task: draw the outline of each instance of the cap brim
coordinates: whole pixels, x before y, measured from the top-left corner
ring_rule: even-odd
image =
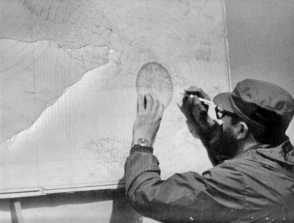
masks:
[[[225,110],[229,111],[233,113],[235,113],[235,112],[231,106],[229,100],[230,93],[222,93],[220,94],[219,94],[213,98],[213,102],[218,106]]]

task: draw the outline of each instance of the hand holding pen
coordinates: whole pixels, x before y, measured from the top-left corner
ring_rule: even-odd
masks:
[[[201,129],[206,129],[210,127],[214,124],[213,120],[209,117],[208,113],[208,109],[209,105],[215,106],[215,105],[210,99],[206,93],[201,89],[194,86],[192,86],[185,90],[182,106],[180,108],[186,117],[188,121],[193,122],[198,125]]]

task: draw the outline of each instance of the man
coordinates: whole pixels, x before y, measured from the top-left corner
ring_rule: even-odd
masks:
[[[237,84],[233,92],[220,94],[214,98],[218,118],[222,119],[223,124],[219,125],[207,115],[207,106],[200,101],[197,96],[208,99],[206,94],[200,89],[192,87],[186,92],[181,109],[186,116],[189,123],[197,127],[200,136],[217,165],[213,168],[200,175],[194,172],[176,174],[163,182],[160,178],[159,162],[156,157],[152,155],[153,150],[152,146],[163,114],[163,105],[154,97],[147,95],[145,104],[142,95],[138,99],[138,111],[133,130],[133,144],[130,155],[127,160],[125,174],[126,192],[133,208],[143,215],[164,222],[294,222],[294,149],[285,133],[293,117],[294,111],[294,100],[290,94],[283,89],[267,82],[247,79]]]

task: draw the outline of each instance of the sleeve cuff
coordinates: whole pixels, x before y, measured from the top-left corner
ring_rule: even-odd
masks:
[[[153,149],[152,147],[144,146],[137,145],[135,144],[131,149],[130,154],[132,154],[136,152],[141,152],[153,154]]]

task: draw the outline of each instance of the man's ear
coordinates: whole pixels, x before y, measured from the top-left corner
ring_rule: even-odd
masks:
[[[241,121],[238,124],[238,128],[237,133],[238,131],[237,135],[237,139],[242,140],[240,139],[245,139],[248,135],[249,134],[249,130],[248,126],[245,122]]]

